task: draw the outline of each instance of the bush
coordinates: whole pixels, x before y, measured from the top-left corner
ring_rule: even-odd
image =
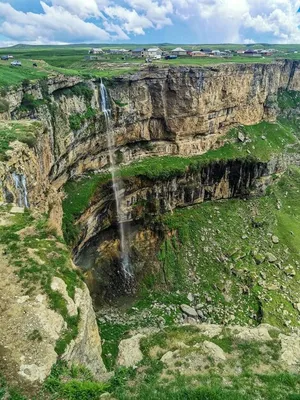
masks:
[[[26,80],[25,78],[22,82],[22,86],[25,88],[29,86],[30,84],[30,80],[26,78]]]
[[[62,385],[62,389],[61,391],[63,395],[66,398],[70,400],[98,400],[100,395],[106,391],[108,387],[108,385],[104,383],[93,382],[91,381],[86,381],[72,380]]]
[[[94,93],[94,91],[85,84],[83,83],[81,83],[67,89],[65,89],[61,92],[67,97],[77,96],[80,97],[84,97],[87,102],[89,102],[92,100]]]
[[[43,100],[35,99],[33,95],[25,93],[22,100],[20,108],[21,111],[33,111],[37,109],[40,105],[44,104],[44,102]]]
[[[76,131],[80,129],[85,120],[93,119],[96,114],[96,111],[91,107],[89,107],[85,113],[81,115],[82,114],[74,114],[69,116],[69,120],[70,128],[74,131]]]

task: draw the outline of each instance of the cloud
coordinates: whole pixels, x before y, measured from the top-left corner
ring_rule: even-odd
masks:
[[[178,17],[188,21],[197,33],[199,38],[210,38],[212,42],[243,42],[246,40],[254,40],[248,35],[251,34],[255,37],[261,37],[263,42],[263,37],[267,34],[272,41],[284,43],[300,41],[299,27],[299,13],[297,13],[299,6],[299,0],[190,0],[173,0],[173,6]]]
[[[53,6],[62,7],[67,11],[68,11],[72,14],[76,15],[83,19],[91,17],[103,17],[103,16],[100,10],[100,6],[102,7],[108,5],[108,1],[104,1],[100,3],[99,1],[93,0],[48,0],[47,3],[51,3]]]
[[[9,0],[5,4],[0,1],[0,32],[6,41],[51,43],[60,42],[100,42],[118,40],[127,40],[138,35],[149,35],[147,40],[151,43],[152,31],[170,27],[161,34],[165,41],[176,41],[180,36],[181,28],[187,38],[189,32],[190,42],[206,43],[267,41],[281,43],[295,43],[300,41],[299,27],[300,23],[299,4],[299,0],[145,0],[47,0],[41,1],[42,13],[30,12],[30,1],[28,0],[28,12],[18,11],[9,4]],[[165,32],[169,32],[170,37],[165,37]],[[12,4],[19,4],[17,0]]]
[[[147,17],[143,15],[139,15],[135,10],[130,10],[120,6],[111,6],[105,8],[105,13],[111,18],[118,21],[121,25],[124,30],[129,33],[133,33],[139,35],[144,35],[145,33],[144,29],[153,28],[153,24]]]
[[[92,23],[80,19],[79,16],[72,14],[60,6],[49,6],[43,2],[41,2],[43,13],[39,14],[30,12],[26,13],[16,10],[7,3],[0,3],[0,18],[3,18],[4,20],[0,27],[0,33],[13,40],[20,41],[34,41],[38,40],[42,42],[61,42],[92,41],[97,41],[110,40],[111,38],[108,32]]]

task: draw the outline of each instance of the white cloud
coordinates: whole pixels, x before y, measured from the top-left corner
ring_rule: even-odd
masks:
[[[145,14],[146,18],[150,20],[157,30],[167,25],[172,25],[172,21],[170,17],[173,12],[173,5],[171,0],[164,0],[160,3],[156,1],[148,0],[126,0],[126,3],[134,9],[140,11],[141,11]]]
[[[144,15],[140,15],[134,10],[129,10],[123,7],[119,6],[115,6],[111,7],[105,7],[105,14],[106,14],[113,19],[118,20],[124,30],[129,33],[133,33],[139,35],[144,35],[145,33],[144,29],[151,28],[153,27],[153,23]]]
[[[299,15],[297,11],[299,7],[299,0],[195,0],[173,0],[173,5],[177,16],[190,21],[191,25],[197,32],[199,38],[206,36],[211,38],[215,42],[242,42],[245,40],[254,40],[245,35],[249,35],[248,30],[252,30],[253,37],[261,37],[263,42],[264,34],[268,34],[269,39],[271,36],[273,42],[300,42],[299,25]]]
[[[72,14],[60,6],[56,6],[50,7],[42,1],[43,14],[38,14],[29,12],[27,13],[17,11],[7,3],[0,3],[0,15],[4,20],[0,27],[0,33],[13,40],[26,41],[34,41],[38,40],[46,42],[53,41],[67,42],[80,41],[98,41],[109,40],[110,36],[108,32],[92,23],[84,21],[77,16]]]
[[[173,26],[174,32],[183,27],[185,31],[190,30],[191,42],[208,42],[212,43],[225,42],[267,41],[287,43],[300,41],[299,27],[300,22],[298,10],[299,6],[299,0],[43,0],[48,3],[41,2],[43,11],[41,14],[16,11],[9,3],[4,3],[0,2],[0,34],[4,35],[8,41],[53,43],[51,42],[97,42],[113,40],[127,40],[133,35],[144,35],[152,29],[161,29],[166,26]],[[172,41],[170,37],[166,40]]]

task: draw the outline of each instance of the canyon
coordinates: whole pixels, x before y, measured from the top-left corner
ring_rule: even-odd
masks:
[[[10,107],[0,115],[0,130],[9,143],[0,148],[1,215],[0,220],[1,235],[11,235],[13,246],[2,239],[3,260],[0,264],[1,282],[7,282],[6,271],[9,267],[19,278],[2,287],[6,308],[14,311],[13,315],[3,313],[3,319],[12,319],[12,323],[1,327],[0,355],[10,367],[6,378],[13,383],[33,388],[45,380],[57,359],[85,365],[100,379],[105,379],[107,372],[101,357],[101,340],[97,328],[95,311],[126,297],[136,296],[144,286],[158,292],[177,290],[182,278],[182,288],[199,291],[211,282],[199,281],[193,250],[185,247],[185,232],[181,234],[175,217],[198,210],[202,203],[220,205],[233,201],[251,204],[242,235],[248,238],[251,229],[261,229],[258,204],[250,202],[265,195],[281,178],[290,167],[299,165],[297,126],[298,111],[296,99],[300,90],[300,62],[286,60],[267,64],[226,64],[203,68],[150,66],[132,75],[100,80],[59,75],[7,90],[4,97]],[[230,249],[217,263],[223,283],[216,279],[217,290],[230,296],[226,280],[235,287],[224,313],[215,310],[216,318],[228,321],[236,292],[244,288],[250,300],[248,310],[254,323],[262,323],[262,304],[267,299],[256,296],[253,283],[246,272],[240,273],[236,265],[248,257],[254,265],[260,251],[256,249]],[[211,217],[204,232],[200,222],[194,237],[200,240],[193,246],[205,252],[197,254],[205,266],[215,256],[206,243],[208,236],[217,250],[216,236],[222,233],[221,216],[215,216],[215,209],[210,209]],[[22,288],[22,278],[28,284],[31,275],[22,264],[33,263],[36,268],[50,264],[46,249],[50,246],[56,259],[64,258],[64,268],[56,266],[42,279],[38,278],[31,291]],[[297,304],[298,290],[293,291],[283,270],[289,260],[285,257],[278,268],[291,304]],[[126,281],[122,272],[125,246],[134,279]],[[244,298],[234,317],[241,324],[250,318],[240,316],[248,301]],[[290,325],[298,326],[298,311],[295,306],[290,316]],[[33,331],[41,331],[42,341],[27,339]],[[211,296],[208,288],[201,292],[199,301]],[[67,338],[59,353],[56,344],[62,337]],[[110,105],[108,122],[108,105],[103,106],[104,88]],[[17,348],[13,350],[12,332],[19,338]],[[33,345],[37,354],[46,354],[43,359],[30,354]],[[125,245],[120,239],[120,224],[124,229]],[[218,306],[221,300],[216,298],[207,302]],[[53,321],[53,331],[48,331],[49,320]],[[208,322],[215,322],[211,309]],[[14,332],[13,317],[19,321]],[[57,306],[57,295],[64,306]],[[22,313],[26,313],[26,324],[22,318]],[[230,280],[225,276],[230,269]],[[8,295],[14,293],[14,301]]]

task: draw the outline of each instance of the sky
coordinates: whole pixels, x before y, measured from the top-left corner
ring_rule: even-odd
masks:
[[[13,45],[18,43],[39,44],[94,43],[190,43],[270,43],[300,43],[300,0],[42,0],[0,0],[0,46]]]

